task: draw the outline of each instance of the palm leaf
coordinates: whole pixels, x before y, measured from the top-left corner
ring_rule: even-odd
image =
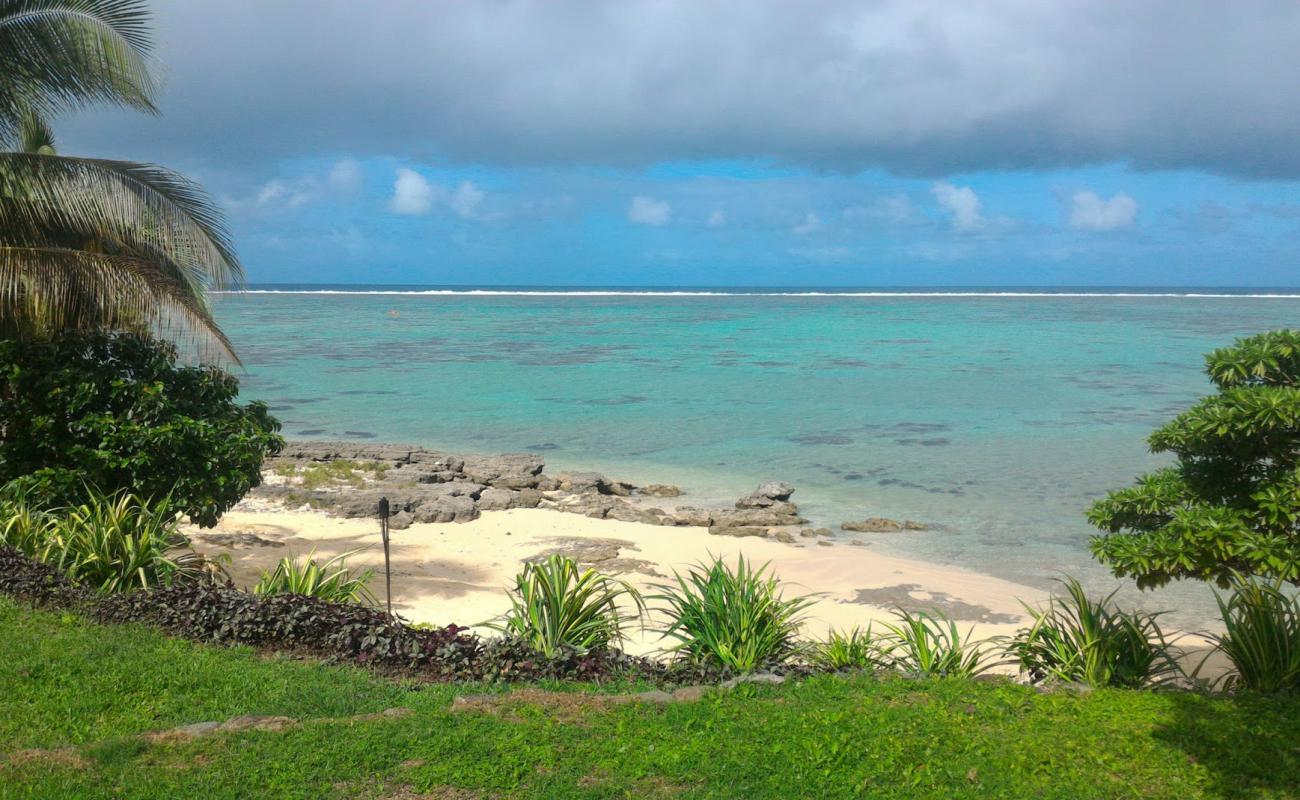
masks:
[[[157,250],[184,272],[177,277],[202,288],[223,288],[242,284],[243,273],[219,209],[198,185],[165,168],[132,162],[20,153],[0,153],[0,230],[10,243],[48,244],[50,232],[127,248]]]
[[[166,334],[192,334],[201,352],[216,351],[238,363],[230,343],[190,286],[174,279],[146,259],[137,256],[105,254],[65,248],[16,247],[0,244],[0,336],[14,337],[70,329],[152,330]]]
[[[93,102],[107,102],[155,112],[156,83],[150,65],[149,13],[143,0],[0,0],[0,141],[12,143],[17,137],[19,121],[27,108],[46,116]]]
[[[55,155],[57,150],[53,131],[46,119],[29,108],[21,118],[19,124],[19,148],[22,152],[43,155]]]

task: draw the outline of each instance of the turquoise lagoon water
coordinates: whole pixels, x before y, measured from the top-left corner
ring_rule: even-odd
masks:
[[[325,292],[269,291],[221,297],[217,314],[244,359],[243,394],[269,402],[290,437],[408,442],[457,451],[544,453],[551,468],[593,468],[637,482],[677,482],[699,501],[730,501],[768,477],[791,481],[804,514],[826,527],[869,516],[912,518],[941,526],[936,533],[865,537],[872,548],[971,568],[1042,587],[1066,571],[1103,590],[1120,585],[1089,559],[1084,511],[1093,500],[1163,461],[1147,452],[1143,437],[1208,391],[1201,354],[1241,335],[1300,323],[1300,296],[1157,296],[1153,294],[835,293],[484,293],[353,287]],[[1150,608],[1171,609],[1174,622],[1197,628],[1211,618],[1212,594],[1202,585],[1188,584],[1154,593],[1125,590],[1126,598]]]

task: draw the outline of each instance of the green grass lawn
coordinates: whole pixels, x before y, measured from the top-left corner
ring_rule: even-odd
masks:
[[[260,657],[250,652],[193,645],[137,627],[101,627],[67,614],[30,611],[0,598],[0,797],[313,798],[327,797],[468,798],[738,797],[743,798],[929,797],[1094,798],[1300,797],[1300,698],[1212,698],[1180,693],[1100,691],[1085,695],[1045,694],[1007,683],[823,677],[776,687],[744,687],[687,704],[620,703],[572,686],[563,694],[532,690],[529,699],[475,712],[449,709],[455,695],[483,692],[483,687],[403,686],[356,669]],[[222,734],[185,741],[145,741],[134,734],[247,713],[291,716],[304,722],[286,731]],[[415,711],[407,717],[364,721],[334,719],[400,706]]]

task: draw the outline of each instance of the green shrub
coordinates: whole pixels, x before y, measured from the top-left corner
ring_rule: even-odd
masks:
[[[517,576],[511,598],[511,610],[498,622],[490,623],[492,627],[525,643],[531,650],[548,658],[556,658],[565,650],[585,653],[604,650],[621,640],[623,625],[639,616],[626,614],[618,608],[618,599],[627,596],[640,612],[644,608],[641,596],[630,584],[610,578],[590,569],[583,571],[573,559],[553,554],[542,562],[527,563]]]
[[[778,665],[796,651],[796,638],[803,612],[812,602],[803,596],[784,600],[775,576],[766,575],[767,564],[755,570],[741,555],[734,571],[718,557],[710,564],[700,564],[690,569],[685,578],[675,572],[675,584],[658,586],[662,592],[651,599],[663,601],[670,623],[663,635],[678,640],[669,650],[694,662],[745,672]]]
[[[313,550],[306,558],[289,556],[281,559],[273,570],[263,572],[258,583],[253,587],[253,593],[262,596],[281,594],[291,594],[314,597],[324,601],[336,603],[362,603],[377,606],[377,600],[368,586],[374,575],[372,568],[355,573],[346,567],[346,559],[358,551],[343,553],[320,564],[316,559]]]
[[[70,579],[109,593],[195,580],[209,574],[215,566],[190,549],[190,541],[175,528],[175,514],[167,497],[153,503],[125,492],[110,496],[92,494],[85,504],[51,511],[39,511],[20,499],[0,503],[0,542],[60,570]]]
[[[881,654],[890,667],[912,675],[974,677],[997,665],[988,659],[988,654],[983,648],[985,640],[971,640],[969,630],[966,635],[961,634],[955,622],[937,613],[911,612],[900,608],[894,611],[899,623],[884,623],[887,633],[881,637]]]
[[[1253,574],[1300,584],[1300,540],[1296,523],[1300,516],[1300,331],[1281,330],[1246,338],[1206,356],[1207,371],[1217,390],[1147,438],[1152,452],[1174,454],[1177,463],[1139,478],[1136,485],[1110,494],[1092,507],[1087,516],[1105,534],[1092,540],[1093,554],[1120,576],[1133,576],[1140,587],[1158,586],[1178,577],[1211,580],[1226,588],[1236,574]]]
[[[88,485],[109,494],[127,490],[153,503],[169,497],[174,510],[187,514],[195,523],[210,526],[259,482],[262,460],[284,447],[278,425],[261,402],[237,405],[238,381],[218,368],[179,365],[174,345],[133,335],[64,333],[50,340],[0,340],[0,484],[12,481],[42,508],[76,506],[87,500]]]
[[[871,625],[864,629],[856,626],[843,632],[832,628],[825,639],[815,643],[811,649],[811,661],[815,666],[830,670],[861,670],[874,669],[883,665],[884,661],[879,645],[872,636]]]
[[[1216,595],[1225,629],[1224,634],[1213,637],[1217,651],[1223,653],[1233,665],[1233,671],[1224,677],[1223,684],[1226,689],[1244,689],[1266,693],[1300,690],[1300,598],[1283,590],[1280,583],[1271,584],[1256,580],[1239,580],[1227,601]]]
[[[1099,600],[1090,599],[1079,582],[1071,577],[1061,581],[1067,590],[1065,596],[1052,595],[1046,608],[1040,611],[1026,605],[1026,610],[1034,621],[1030,627],[1017,632],[1007,652],[1017,659],[1023,672],[1035,683],[1049,679],[1066,682],[1080,682],[1096,687],[1108,686],[1137,687],[1167,683],[1180,675],[1156,615],[1120,610],[1113,605],[1114,592]]]

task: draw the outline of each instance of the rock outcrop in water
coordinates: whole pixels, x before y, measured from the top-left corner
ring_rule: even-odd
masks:
[[[734,508],[704,508],[664,502],[683,494],[678,487],[659,484],[641,487],[594,472],[569,471],[546,474],[544,460],[536,454],[460,455],[401,445],[345,442],[290,442],[279,456],[266,465],[276,477],[254,490],[253,495],[292,506],[308,505],[345,518],[375,517],[381,496],[390,500],[390,526],[398,530],[414,523],[466,522],[477,518],[481,512],[522,508],[547,508],[591,517],[657,525],[706,527],[712,535],[770,537],[783,541],[830,535],[827,529],[810,530],[791,498],[795,490],[788,482],[768,481],[735,502]],[[314,470],[326,475],[326,479],[307,481]]]

